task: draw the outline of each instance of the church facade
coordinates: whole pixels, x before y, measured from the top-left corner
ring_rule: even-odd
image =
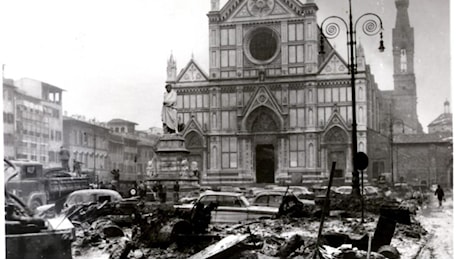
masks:
[[[193,59],[178,74],[175,60],[172,56],[168,62],[167,82],[172,84],[178,95],[177,105],[179,121],[185,124],[183,133],[190,156],[189,161],[196,161],[201,172],[202,183],[213,184],[256,183],[287,183],[300,180],[304,183],[316,182],[328,176],[333,160],[336,164],[335,177],[351,180],[352,164],[351,135],[352,109],[350,76],[347,63],[321,35],[316,15],[318,9],[314,1],[272,0],[229,0],[223,8],[219,8],[219,1],[213,0],[209,14],[209,72],[205,72]],[[382,96],[366,61],[362,47],[357,47],[356,99],[357,141],[359,151],[368,153],[368,140],[373,132],[379,132],[380,124]],[[324,54],[319,54],[319,45],[323,42]]]

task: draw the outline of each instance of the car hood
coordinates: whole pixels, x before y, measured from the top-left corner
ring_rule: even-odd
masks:
[[[39,214],[49,210],[53,208],[54,208],[55,204],[48,204],[40,206],[35,209],[36,214]]]
[[[315,205],[315,204],[314,200],[303,199],[299,199],[299,201],[300,201],[305,205]]]

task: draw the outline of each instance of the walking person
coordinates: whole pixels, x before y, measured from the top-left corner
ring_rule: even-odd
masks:
[[[439,203],[439,207],[443,206],[442,205],[442,202],[444,198],[444,194],[445,195],[443,190],[439,184],[435,192],[435,196],[437,196]]]
[[[179,200],[179,196],[180,186],[178,182],[179,181],[176,181],[173,188],[174,192],[174,202],[178,202]]]

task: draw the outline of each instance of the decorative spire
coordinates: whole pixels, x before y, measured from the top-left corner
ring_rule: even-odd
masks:
[[[172,51],[169,59],[167,62],[167,82],[174,82],[176,81],[177,73],[177,69],[176,62],[173,56]]]
[[[220,7],[220,1],[218,0],[211,0],[211,11],[219,11]]]
[[[444,103],[444,113],[446,114],[450,114],[450,103],[447,99]]]

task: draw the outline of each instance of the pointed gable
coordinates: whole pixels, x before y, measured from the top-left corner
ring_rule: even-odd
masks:
[[[277,113],[282,115],[282,110],[278,103],[277,103],[275,98],[267,88],[263,86],[261,86],[253,95],[246,106],[244,110],[243,115],[247,115],[249,114],[256,109],[261,106],[265,106],[271,109]]]
[[[230,0],[222,9],[220,12],[220,19],[229,22],[233,22],[260,19],[291,18],[300,16],[302,13],[302,4],[295,0]]]
[[[194,116],[192,116],[190,120],[187,122],[185,127],[183,131],[184,135],[185,136],[192,131],[195,131],[201,135],[203,135],[204,131],[203,127],[201,126]]]
[[[193,59],[187,64],[187,65],[181,72],[178,76],[177,78],[177,82],[200,82],[207,81],[208,77],[201,68],[197,65]]]
[[[325,60],[325,61],[319,70],[319,74],[323,75],[340,74],[344,74],[348,73],[348,66],[346,61],[344,61],[342,57],[334,50],[333,50]]]

